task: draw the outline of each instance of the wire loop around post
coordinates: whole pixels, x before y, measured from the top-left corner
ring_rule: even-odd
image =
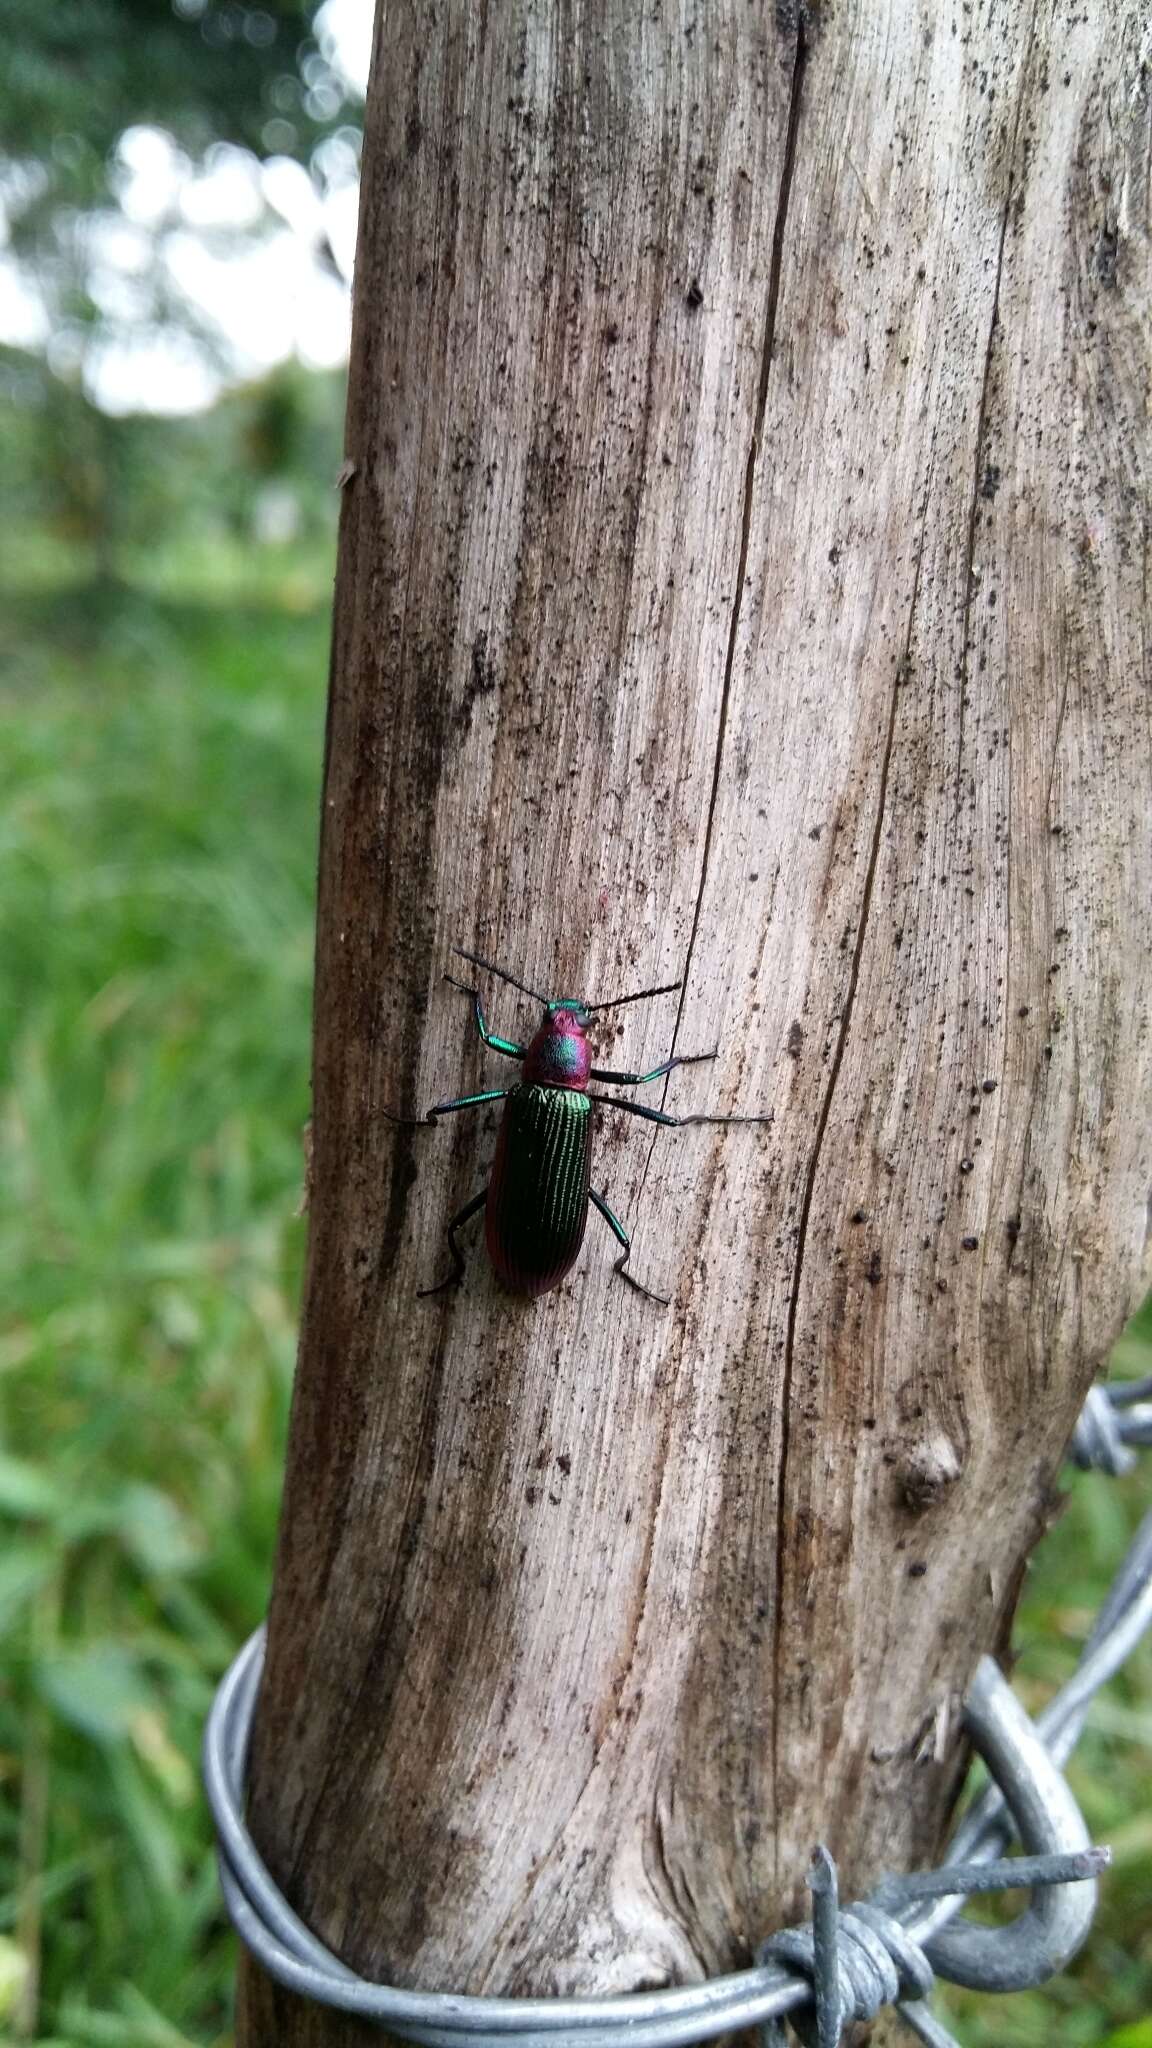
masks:
[[[1148,1515],[1120,1567],[1074,1675],[1033,1727],[995,1663],[982,1659],[965,1703],[965,1725],[993,1783],[960,1824],[941,1871],[884,1879],[870,1899],[840,1909],[835,1863],[819,1850],[812,1875],[813,1927],[782,1931],[762,1944],[755,1967],[675,1990],[590,1999],[519,1999],[408,1991],[362,1979],[328,1949],[294,1913],[259,1857],[243,1819],[247,1750],[263,1662],[264,1630],[255,1632],[226,1673],[211,1709],[204,1744],[205,1787],[216,1824],[223,1898],[237,1933],[272,1979],[308,1999],[376,2022],[424,2048],[682,2048],[751,2026],[761,2027],[766,2048],[784,2040],[778,2022],[787,2013],[813,2048],[833,2048],[850,2020],[870,2018],[892,2003],[928,2048],[956,2048],[926,2003],[933,1976],[996,1992],[1038,1984],[1063,1967],[1088,1934],[1095,1902],[1095,1877],[1109,1856],[1088,1846],[1087,1829],[1061,1773],[1093,1696],[1152,1622],[1152,1514]],[[1023,1885],[1035,1893],[1026,1913],[1005,1928],[952,1925],[966,1894]],[[1110,1411],[1126,1407],[1135,1442],[1149,1426],[1142,1405],[1106,1390]],[[1084,1455],[1114,1471],[1113,1446],[1098,1429]],[[1014,1823],[1027,1854],[996,1861]]]

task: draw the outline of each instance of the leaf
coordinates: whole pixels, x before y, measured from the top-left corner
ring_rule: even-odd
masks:
[[[109,1756],[122,1827],[149,1882],[152,1912],[162,1911],[173,1904],[179,1896],[182,1870],[178,1833],[163,1802],[151,1789],[131,1752],[119,1748]]]
[[[21,1518],[51,1518],[58,1513],[63,1501],[61,1490],[42,1468],[29,1461],[0,1453],[0,1513]]]
[[[1152,2017],[1136,2021],[1112,2032],[1101,2041],[1100,2048],[1152,2048]]]
[[[100,1740],[114,1740],[128,1733],[136,1716],[153,1708],[152,1694],[138,1662],[118,1643],[97,1641],[85,1649],[60,1653],[40,1663],[37,1673],[40,1690],[62,1718],[79,1731]]]
[[[125,1546],[143,1571],[164,1576],[180,1574],[190,1569],[198,1559],[199,1549],[179,1509],[169,1495],[150,1485],[140,1483],[126,1487],[119,1502],[118,1524]]]
[[[131,1733],[133,1745],[141,1759],[148,1766],[172,1805],[190,1807],[199,1796],[198,1779],[189,1758],[173,1743],[163,1716],[159,1712],[149,1711],[137,1715],[132,1722]]]
[[[13,2015],[20,2001],[29,1973],[28,1960],[23,1950],[8,1937],[0,1936],[0,2020]]]
[[[27,1545],[8,1549],[0,1554],[0,1637],[4,1634],[25,1604],[48,1579],[57,1564],[54,1554],[44,1546]]]

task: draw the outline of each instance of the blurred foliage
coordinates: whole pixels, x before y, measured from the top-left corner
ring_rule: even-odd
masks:
[[[180,338],[227,371],[230,357],[225,339],[176,282],[165,259],[167,237],[181,227],[179,184],[193,171],[241,149],[254,158],[290,157],[310,170],[317,190],[354,180],[359,148],[359,100],[333,61],[331,37],[317,28],[318,0],[48,0],[3,0],[4,59],[0,66],[0,237],[23,295],[43,315],[48,329],[47,358],[62,376],[81,382],[103,344],[127,336]],[[129,219],[120,208],[130,169],[118,146],[130,130],[159,129],[174,144],[172,190],[156,189],[157,172],[143,175],[145,205]],[[217,249],[247,247],[276,221],[253,187],[254,216],[198,232]],[[325,235],[318,231],[314,254],[322,266],[339,271]]]
[[[43,0],[4,0],[5,58],[0,68],[0,156],[9,168],[2,185],[12,246],[41,264],[66,252],[77,216],[111,203],[115,196],[115,146],[128,129],[149,124],[165,131],[197,162],[215,145],[229,143],[259,156],[284,154],[308,165],[318,145],[348,117],[349,93],[312,32],[320,0],[267,0],[255,7],[236,0]]]
[[[31,355],[0,349],[0,407],[7,398],[5,430],[0,436],[0,497],[6,510],[8,578],[30,583],[57,575],[107,584],[148,571],[147,560],[169,538],[185,561],[198,550],[227,550],[237,542],[278,538],[319,544],[331,534],[341,446],[342,374],[320,376],[289,361],[261,382],[233,392],[207,413],[183,419],[106,415],[75,386],[50,376]]]
[[[174,0],[3,0],[5,59],[0,69],[0,155],[41,165],[57,196],[88,206],[104,193],[109,157],[120,135],[132,125],[151,124],[166,130],[195,158],[216,142],[231,142],[257,153],[293,154],[304,161],[343,111],[344,95],[339,80],[326,64],[312,30],[318,0]]]
[[[5,889],[0,904],[0,1119],[6,1167],[0,1209],[0,1641],[0,2038],[73,2048],[217,2042],[226,2038],[234,1951],[221,1916],[197,1767],[198,1740],[213,1681],[265,1604],[279,1490],[301,1256],[301,1128],[306,1115],[314,868],[335,493],[316,487],[300,533],[259,543],[246,533],[265,478],[302,477],[300,442],[276,391],[244,393],[201,421],[153,424],[149,491],[119,542],[119,580],[92,585],[92,535],[29,524],[3,565],[0,666],[6,741],[0,764]],[[303,407],[304,441],[339,444],[339,381],[321,380]]]

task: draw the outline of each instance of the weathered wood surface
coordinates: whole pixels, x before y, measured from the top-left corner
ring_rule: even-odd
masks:
[[[369,110],[322,851],[311,1247],[283,1529],[253,1770],[253,1828],[294,1904],[361,1970],[432,1988],[590,1992],[685,1980],[747,1960],[751,1943],[798,1908],[811,1844],[827,1839],[850,1887],[934,1849],[956,1778],[956,1710],[978,1652],[1001,1641],[1080,1398],[1138,1292],[1146,1230],[1150,875],[1147,665],[1149,57],[1137,4],[823,5],[810,27],[728,0],[701,9],[385,3]],[[668,1107],[775,1109],[770,1130],[664,1132],[609,1114],[598,1182],[635,1232],[634,1271],[676,1299],[662,1312],[611,1278],[612,1244],[593,1216],[581,1265],[536,1305],[501,1296],[476,1245],[458,1294],[414,1298],[444,1268],[444,1221],[484,1180],[492,1120],[401,1132],[381,1112],[499,1081],[444,970],[459,940],[553,991],[602,996],[684,974],[684,994],[619,1014],[613,1065],[721,1045],[718,1061],[673,1076]],[[364,2030],[286,1999],[246,1972],[241,2042],[350,2043]],[[532,1008],[493,986],[493,1028],[526,1032]]]

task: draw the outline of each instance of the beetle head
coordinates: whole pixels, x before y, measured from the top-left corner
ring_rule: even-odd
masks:
[[[591,1051],[587,1038],[587,1006],[576,1000],[563,999],[547,1003],[542,1021],[526,1052],[523,1074],[526,1082],[580,1090],[585,1086],[589,1075]]]

